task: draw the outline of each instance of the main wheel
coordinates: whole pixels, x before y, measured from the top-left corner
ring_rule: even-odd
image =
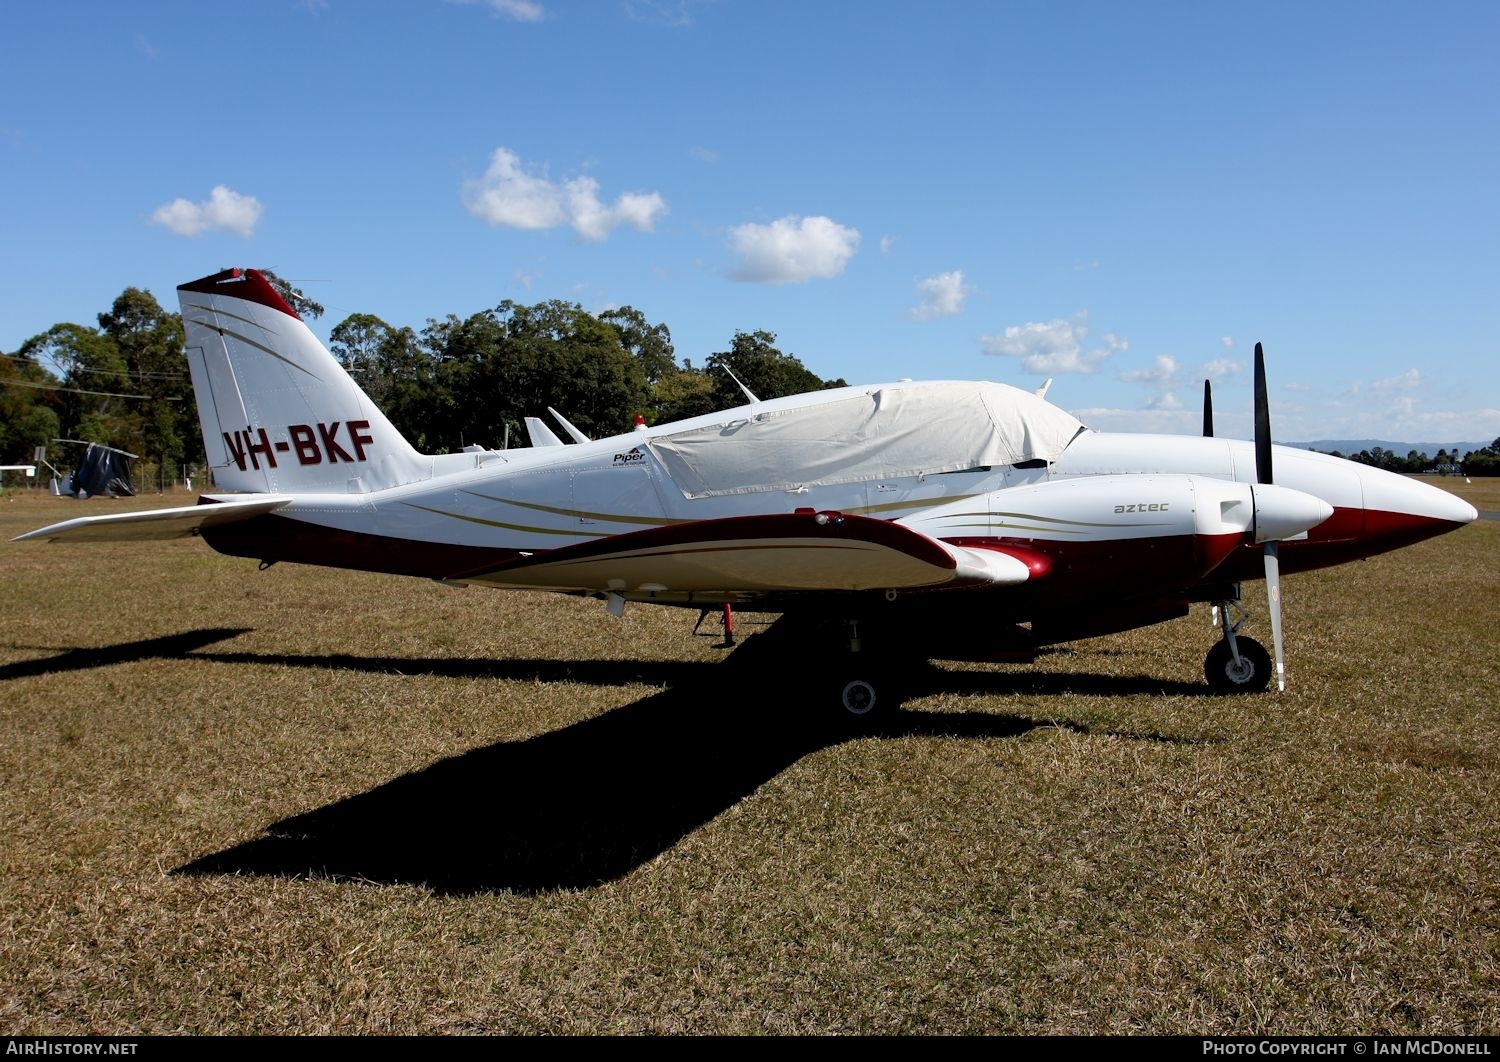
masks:
[[[1215,643],[1206,656],[1204,667],[1205,676],[1211,688],[1218,693],[1258,693],[1267,689],[1272,675],[1272,663],[1266,648],[1253,639],[1241,636],[1236,638],[1240,659],[1237,664],[1226,639]]]
[[[885,699],[881,689],[872,678],[850,677],[842,682],[839,693],[841,707],[846,714],[857,719],[865,719],[873,717],[877,714]]]
[[[836,715],[856,728],[868,728],[888,719],[898,710],[905,693],[905,684],[898,673],[889,667],[865,665],[848,666],[827,676],[831,681],[824,687],[835,696]]]

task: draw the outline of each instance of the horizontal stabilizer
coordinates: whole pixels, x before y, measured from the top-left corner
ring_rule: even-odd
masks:
[[[554,408],[548,405],[547,410],[565,430],[575,443],[581,444],[591,441],[589,437],[582,432]]]
[[[65,521],[17,536],[12,541],[38,540],[55,541],[139,541],[164,540],[197,535],[205,528],[241,521],[278,509],[290,503],[290,497],[271,495],[256,496],[175,508],[82,517]]]
[[[546,425],[541,419],[536,417],[526,416],[524,420],[530,443],[533,448],[540,447],[553,447],[565,445]]]

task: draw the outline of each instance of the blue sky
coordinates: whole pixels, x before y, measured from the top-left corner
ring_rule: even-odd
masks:
[[[355,311],[420,328],[428,317],[559,297],[596,311],[628,303],[671,329],[679,356],[701,362],[740,330],[766,329],[817,373],[865,383],[902,377],[992,379],[1030,388],[1055,377],[1049,397],[1099,429],[1197,432],[1203,377],[1213,377],[1220,434],[1249,434],[1250,349],[1267,344],[1275,437],[1487,441],[1500,435],[1500,8],[1495,3],[781,3],[774,0],[404,0],[269,0],[260,4],[71,3],[11,5],[0,50],[0,350],[64,320],[90,323],[126,285],[146,287],[175,309],[175,285],[232,264],[273,267],[327,306],[320,333]]]

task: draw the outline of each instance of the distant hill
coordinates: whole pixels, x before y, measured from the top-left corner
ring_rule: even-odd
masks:
[[[1345,456],[1367,450],[1372,450],[1377,446],[1402,456],[1414,450],[1434,458],[1440,449],[1461,456],[1472,451],[1483,449],[1489,445],[1492,440],[1477,442],[1404,442],[1369,439],[1351,440],[1318,440],[1310,442],[1291,442],[1279,444],[1295,448],[1317,450],[1323,452],[1337,451]]]

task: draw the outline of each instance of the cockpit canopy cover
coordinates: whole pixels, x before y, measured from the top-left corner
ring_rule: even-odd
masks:
[[[735,418],[704,426],[702,419],[680,432],[656,436],[646,444],[685,497],[693,498],[795,489],[807,485],[858,482],[1056,459],[1083,427],[1075,417],[1030,393],[1002,384],[983,382],[935,382],[830,390],[824,402],[770,402],[734,411]]]

